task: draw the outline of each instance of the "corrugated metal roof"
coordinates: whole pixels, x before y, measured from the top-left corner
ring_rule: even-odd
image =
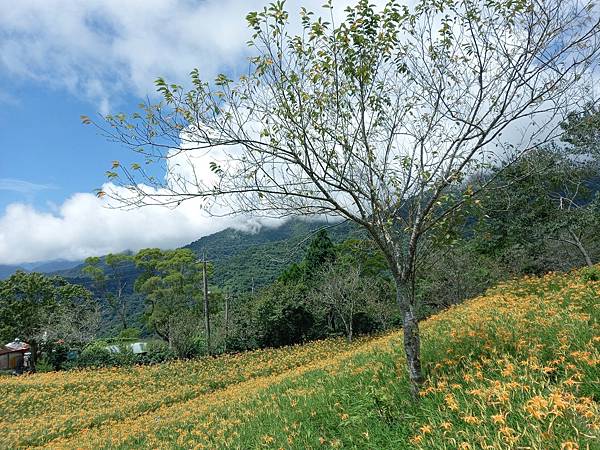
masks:
[[[27,343],[19,340],[20,339],[15,339],[14,341],[8,344],[7,344],[2,348],[0,348],[0,355],[3,354],[15,352],[24,352],[29,350],[31,346]]]

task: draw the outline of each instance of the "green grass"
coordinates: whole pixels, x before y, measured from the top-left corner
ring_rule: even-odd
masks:
[[[272,448],[457,449],[576,449],[600,449],[600,384],[598,367],[600,362],[600,282],[576,272],[568,275],[553,274],[504,284],[477,298],[432,317],[421,324],[423,339],[422,356],[427,377],[419,403],[411,401],[406,378],[400,332],[393,333],[347,346],[324,345],[295,367],[229,384],[223,388],[142,413],[121,418],[47,442],[49,447],[84,448]],[[137,394],[143,398],[144,392],[141,385]]]

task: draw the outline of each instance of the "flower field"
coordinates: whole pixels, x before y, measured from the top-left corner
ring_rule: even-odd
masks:
[[[479,297],[441,313],[423,322],[423,359],[427,376],[418,405],[410,401],[404,370],[400,334],[396,332],[347,344],[340,340],[328,340],[307,345],[149,367],[41,374],[18,378],[0,378],[0,448],[36,447],[61,448],[253,448],[484,449],[600,449],[600,282],[589,269],[565,275],[554,274],[502,284]]]

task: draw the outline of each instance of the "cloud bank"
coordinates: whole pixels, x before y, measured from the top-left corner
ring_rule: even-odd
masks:
[[[174,248],[186,244],[203,236],[231,227],[248,231],[253,231],[262,226],[276,226],[280,221],[241,217],[211,217],[200,209],[199,203],[192,200],[183,203],[178,208],[148,207],[132,210],[124,210],[109,208],[109,201],[88,193],[75,193],[52,212],[42,212],[27,204],[15,203],[8,206],[0,218],[0,264],[16,264],[55,259],[78,260],[94,255],[99,255],[126,250],[137,250],[148,247]],[[104,185],[104,190],[120,189],[112,185]]]
[[[251,10],[261,9],[269,1],[249,2],[245,0],[82,0],[78,1],[46,0],[14,1],[0,13],[0,70],[3,80],[17,84],[33,83],[44,88],[59,90],[89,102],[101,113],[115,112],[115,108],[124,107],[122,97],[154,95],[153,80],[160,75],[171,82],[185,82],[192,68],[198,68],[202,77],[210,79],[220,72],[243,72],[247,66],[247,41],[250,36],[244,16]],[[27,203],[12,203],[0,215],[0,264],[14,264],[60,258],[72,260],[105,253],[154,246],[166,248],[178,246],[205,235],[233,226],[240,228],[256,226],[257,221],[246,217],[212,218],[200,211],[199,204],[189,200],[174,210],[156,207],[127,211],[106,208],[106,201],[88,193],[74,193],[60,205],[51,207],[51,212],[39,210]],[[49,187],[12,179],[0,180],[0,190],[30,192]],[[302,5],[319,13],[323,0],[288,0],[287,7],[290,12],[296,13]],[[10,106],[19,102],[7,90],[0,90],[0,102]],[[336,15],[341,19],[345,6],[356,2],[350,0],[335,0]]]
[[[202,77],[211,78],[221,71],[229,72],[246,69],[247,42],[250,36],[245,19],[249,11],[263,8],[269,1],[251,2],[244,0],[127,0],[91,0],[66,2],[61,0],[29,0],[14,2],[0,14],[0,70],[14,80],[33,80],[89,100],[103,113],[111,112],[115,104],[120,104],[119,97],[128,92],[142,97],[154,93],[153,82],[159,75],[172,82],[184,82],[193,68],[198,68]],[[319,12],[322,0],[292,0],[286,5],[291,12],[297,12],[301,5]],[[353,2],[346,0],[335,1],[337,13],[342,17],[344,7]]]

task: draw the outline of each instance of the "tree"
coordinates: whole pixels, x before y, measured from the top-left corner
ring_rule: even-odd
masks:
[[[361,267],[355,266],[329,265],[321,274],[321,281],[313,290],[310,297],[313,304],[319,308],[323,308],[327,311],[331,310],[343,324],[347,340],[351,343],[354,333],[354,324],[357,313],[366,313],[367,307],[378,294],[375,283],[372,278],[362,276]]]
[[[6,280],[0,281],[0,339],[8,341],[18,337],[30,344],[34,363],[42,343],[47,340],[60,339],[81,344],[93,338],[97,330],[93,326],[98,324],[97,312],[91,307],[91,293],[81,286],[70,284],[60,277],[50,277],[37,273],[27,273],[19,271]]]
[[[88,257],[85,261],[85,266],[81,271],[91,278],[98,291],[105,296],[109,306],[120,322],[122,331],[128,328],[128,312],[127,307],[128,300],[125,294],[125,289],[127,285],[127,279],[124,273],[124,269],[129,266],[133,259],[132,255],[124,254],[113,254],[111,253],[105,256],[103,261],[98,257]],[[114,285],[114,293],[113,290],[111,285]]]
[[[145,316],[145,321],[148,327],[169,344],[170,348],[176,350],[180,356],[191,356],[195,350],[194,342],[201,333],[201,311],[200,300],[201,296],[202,268],[193,251],[186,249],[167,250],[153,249],[143,249],[135,257],[136,265],[141,269],[142,273],[136,281],[136,290],[146,295],[146,299],[148,307]]]
[[[313,335],[315,319],[310,309],[307,298],[307,287],[302,283],[285,283],[278,281],[262,291],[254,300],[255,304],[253,313],[255,317],[253,331],[258,334],[257,343],[262,347],[275,347],[298,344],[324,335],[317,336]]]
[[[323,266],[334,261],[336,256],[334,245],[325,229],[319,229],[309,244],[301,264],[294,263],[284,270],[278,279],[286,283],[298,283],[302,282],[310,284],[315,277],[317,277],[319,272]]]
[[[381,250],[395,281],[397,302],[403,316],[404,344],[414,398],[423,379],[414,281],[421,254],[430,248],[427,237],[448,226],[464,205],[485,189],[488,182],[476,183],[476,176],[492,164],[507,163],[556,136],[555,117],[573,106],[578,88],[593,68],[598,51],[597,9],[591,1],[560,0],[480,2],[473,0],[420,0],[412,10],[391,0],[379,12],[366,0],[360,0],[355,7],[347,8],[345,21],[336,24],[331,0],[325,6],[331,19],[323,19],[302,8],[300,15],[302,31],[296,35],[289,31],[289,15],[280,0],[246,17],[254,35],[249,43],[255,52],[248,74],[235,81],[221,74],[211,83],[201,80],[198,69],[191,73],[191,90],[158,79],[156,84],[165,101],[157,105],[145,104],[138,113],[105,116],[108,126],[98,125],[110,139],[126,144],[144,157],[146,163],[159,162],[166,170],[166,177],[156,177],[140,163],[127,168],[115,160],[107,177],[125,189],[108,193],[125,207],[159,204],[175,206],[188,199],[200,199],[206,208],[222,215],[224,204],[232,208],[227,211],[274,215],[328,215],[342,217],[362,226]],[[200,176],[209,167],[213,175]]]
[[[591,157],[591,161],[597,166],[600,162],[600,108],[598,104],[594,103],[588,103],[585,107],[578,111],[573,111],[568,114],[566,120],[561,123],[564,133],[562,140],[570,144],[569,150],[573,153]]]
[[[556,145],[542,148],[530,153],[509,169],[504,171],[495,183],[498,188],[482,199],[488,215],[475,226],[475,243],[485,253],[509,259],[517,274],[524,272],[543,272],[548,270],[567,269],[582,263],[593,266],[593,255],[590,251],[598,241],[597,236],[600,229],[600,199],[598,195],[598,172],[596,164],[591,160],[578,158],[567,147]],[[569,261],[566,255],[570,249],[579,254],[576,261]],[[520,252],[525,254],[524,264],[516,264],[516,255]],[[553,256],[557,249],[560,255]]]

